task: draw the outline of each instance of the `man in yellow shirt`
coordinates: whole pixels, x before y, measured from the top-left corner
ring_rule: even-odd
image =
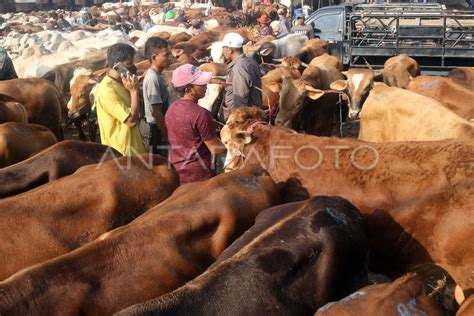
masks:
[[[134,48],[129,45],[119,43],[110,47],[107,52],[107,62],[110,69],[99,85],[97,89],[96,99],[97,113],[101,139],[101,143],[112,147],[125,155],[131,156],[147,152],[138,127],[139,117],[139,95],[138,80],[135,75],[136,69],[133,63],[135,52]],[[113,66],[120,61],[128,69],[130,73],[124,75],[113,69]]]

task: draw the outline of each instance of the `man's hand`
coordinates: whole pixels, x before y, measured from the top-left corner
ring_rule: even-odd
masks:
[[[131,92],[135,92],[138,91],[139,84],[138,86],[139,81],[136,75],[130,75],[130,73],[127,73],[127,75],[121,74],[122,82],[124,86],[127,90]]]

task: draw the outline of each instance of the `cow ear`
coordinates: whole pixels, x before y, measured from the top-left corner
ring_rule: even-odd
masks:
[[[252,139],[251,135],[244,131],[237,131],[236,133],[235,131],[233,138],[237,144],[238,143],[240,145],[244,145],[249,144],[252,140]]]
[[[309,85],[305,85],[305,88],[308,94],[307,95],[310,99],[315,100],[319,99],[321,97],[325,94],[324,91],[320,90],[321,89],[316,89]]]
[[[274,48],[268,47],[270,48],[265,48],[259,51],[259,54],[263,56],[267,56],[272,53],[273,49]]]
[[[281,84],[276,82],[272,82],[272,83],[267,84],[267,88],[272,92],[278,94],[280,93],[281,89]]]
[[[184,52],[184,50],[182,49],[172,49],[172,55],[176,58],[177,58],[183,54]]]
[[[98,83],[100,82],[95,78],[90,78],[88,82],[88,84],[93,85],[97,84]]]
[[[347,80],[336,80],[330,84],[330,87],[332,90],[343,91],[347,89]]]

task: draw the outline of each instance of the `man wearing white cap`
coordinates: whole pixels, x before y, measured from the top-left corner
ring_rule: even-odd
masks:
[[[204,72],[195,66],[190,64],[186,64],[177,68],[172,75],[172,84],[176,89],[181,98],[172,103],[165,115],[165,122],[168,133],[168,140],[171,146],[170,159],[179,176],[181,184],[202,181],[210,178],[215,175],[215,171],[212,167],[212,155],[217,155],[225,152],[226,149],[217,137],[217,127],[211,113],[197,104],[198,100],[205,96],[207,85],[212,77],[212,72]]]
[[[261,85],[260,71],[257,63],[243,54],[243,47],[244,39],[239,33],[227,33],[224,38],[220,43],[223,48],[223,54],[228,63],[228,72],[226,80],[226,86],[225,105],[228,110],[246,106],[262,106]]]

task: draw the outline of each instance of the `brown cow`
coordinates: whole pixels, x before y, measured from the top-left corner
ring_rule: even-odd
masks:
[[[337,105],[339,98],[338,94],[334,93],[325,93],[325,90],[329,89],[332,82],[343,78],[342,72],[334,66],[341,62],[336,57],[325,54],[312,60],[312,66],[308,66],[303,72],[301,78],[295,80],[284,75],[280,95],[280,109],[275,120],[276,124],[303,130],[305,132],[314,135],[319,135],[330,136],[332,132],[335,116],[339,117],[339,109]],[[344,106],[344,110],[348,107]]]
[[[372,142],[418,141],[441,140],[451,138],[474,140],[474,122],[467,121],[454,113],[438,102],[422,95],[406,90],[398,88],[385,86],[384,84],[379,84],[372,89],[362,108],[359,135],[360,140]]]
[[[61,127],[62,109],[62,98],[56,87],[50,82],[44,79],[32,78],[24,79],[24,78],[0,81],[0,93],[11,97],[23,104],[27,111],[28,115],[28,123],[42,125],[49,128],[54,134],[58,140],[62,140],[63,136]]]
[[[96,88],[101,80],[104,78],[109,68],[102,69],[92,72],[90,69],[80,68],[74,71],[74,75],[69,84],[70,85],[71,97],[67,105],[68,115],[70,120],[77,128],[79,132],[79,137],[82,141],[87,139],[82,128],[82,124],[85,120],[89,126],[89,140],[95,141],[95,139],[97,128],[95,120],[90,117],[95,100],[95,94]],[[150,66],[150,63],[147,59],[142,61],[135,62],[138,76],[143,76]]]
[[[57,180],[25,193],[0,200],[1,227],[0,232],[2,242],[0,246],[0,281],[21,269],[61,255],[73,250],[96,238],[103,233],[128,223],[147,210],[170,196],[179,183],[176,172],[168,164],[167,160],[157,155],[145,155],[135,157],[122,157],[97,164],[81,167],[74,174]],[[110,150],[107,154],[113,156],[114,152]]]
[[[83,166],[105,161],[122,155],[113,148],[101,144],[70,140],[57,143],[29,158],[13,165],[0,169],[0,198],[3,198],[21,193],[27,191],[44,184],[74,173],[77,169]]]
[[[304,45],[299,51],[296,57],[300,58],[303,62],[309,63],[311,61],[316,57],[320,56],[324,54],[328,54],[330,53],[329,49],[329,45],[327,41],[319,39],[320,38],[316,38],[314,39],[310,39],[305,42]]]
[[[325,65],[327,67],[334,68],[342,72],[343,68],[343,65],[340,59],[334,56],[325,53],[312,59],[308,66],[311,66],[316,67],[321,65]]]
[[[281,87],[283,80],[283,76],[290,78],[295,80],[301,78],[301,73],[293,67],[288,67],[282,66],[277,69],[272,70],[265,75],[261,78],[262,84],[262,104],[263,108],[268,109],[272,109],[272,111],[278,109],[279,105]]]
[[[468,198],[474,194],[474,181],[472,163],[474,159],[474,145],[472,141],[451,140],[422,142],[368,143],[353,139],[325,138],[299,134],[285,128],[262,125],[255,117],[256,108],[241,108],[232,113],[229,119],[234,124],[223,127],[221,136],[228,149],[227,170],[232,170],[244,164],[258,163],[267,168],[273,179],[278,182],[296,177],[311,195],[339,195],[352,203],[364,214],[369,226],[372,271],[394,276],[399,275],[416,266],[429,262],[435,262],[446,270],[463,290],[474,289],[474,280],[471,276],[474,266],[474,249],[470,242],[474,237],[474,199]]]
[[[105,76],[107,71],[101,71],[102,76],[98,76],[96,72],[94,72],[87,70],[84,69],[80,70],[76,70],[74,75],[69,84],[70,84],[71,98],[67,105],[68,113],[68,117],[75,118],[81,116],[85,116],[91,112],[91,108],[95,101],[95,96],[93,91],[100,81]]]
[[[362,106],[366,99],[370,91],[373,88],[375,80],[375,75],[373,70],[369,69],[349,69],[346,75],[347,80],[338,80],[330,84],[330,88],[335,90],[342,91],[348,93],[351,100],[350,104],[349,113],[348,115],[350,119],[355,119],[359,116]]]
[[[420,315],[440,316],[445,315],[433,299],[425,294],[423,283],[415,274],[409,274],[399,278],[392,283],[380,284],[367,286],[339,301],[329,303],[319,309],[314,316],[338,316],[361,315],[380,315],[389,316],[412,315]]]
[[[283,58],[282,57],[281,65],[277,65],[277,67],[283,66],[284,67],[291,67],[302,72],[304,70],[302,66],[306,67],[307,65],[302,62],[299,58],[287,56]]]
[[[156,32],[151,35],[151,37],[158,37],[162,38],[166,40],[169,40],[170,39],[172,35],[168,32],[164,31],[159,31],[161,32]],[[187,34],[186,32],[182,32],[182,33],[186,33]]]
[[[71,94],[70,87],[70,82],[74,75],[76,69],[81,68],[89,69],[93,71],[99,70],[104,68],[105,66],[106,57],[105,54],[97,54],[99,55],[92,56],[82,60],[79,60],[56,66],[50,69],[47,73],[41,77],[51,82],[56,86],[63,98],[63,105],[67,104],[69,100]],[[65,107],[63,110],[63,114],[67,114],[67,110]]]
[[[15,99],[10,97],[6,95],[0,94],[0,123],[11,122],[28,123],[28,119],[27,112],[25,108],[22,104],[17,102]]]
[[[406,89],[409,83],[412,79],[420,74],[420,68],[417,62],[412,58],[405,54],[401,54],[390,58],[384,63],[384,67],[381,73],[383,77],[383,82],[387,85],[392,87],[396,87]]]
[[[256,41],[255,35],[250,28],[239,28],[223,27],[219,27],[213,29],[206,32],[207,33],[214,37],[217,41],[219,41],[223,40],[223,39],[227,33],[234,32],[240,34],[244,39],[244,41]]]
[[[231,245],[205,273],[173,292],[145,303],[139,304],[122,311],[119,315],[201,315],[305,315],[313,312],[319,307],[331,300],[339,299],[367,284],[368,242],[365,223],[359,211],[350,203],[339,197],[315,197],[309,200],[282,205],[265,210],[257,216],[254,226]]]
[[[100,81],[104,78],[109,68],[93,71],[83,68],[81,69],[76,69],[70,82],[69,82],[71,94],[71,98],[67,105],[68,113],[68,117],[73,118],[85,117],[90,113],[95,100],[95,88]],[[150,62],[147,60],[136,62],[135,65],[137,69],[137,76],[143,76],[150,66]]]
[[[8,122],[6,123],[0,124],[0,168],[8,166],[24,160],[57,142],[55,135],[47,128],[41,125],[20,123],[16,122]]]
[[[464,302],[463,302],[460,308],[456,314],[456,316],[472,316],[474,313],[474,295],[472,295]]]
[[[187,53],[191,53],[202,48],[204,46],[208,45],[217,40],[215,36],[208,33],[202,33],[193,37],[189,40],[185,42],[181,42],[176,44],[172,46],[173,55],[175,55],[174,50],[182,49],[183,51]]]
[[[276,184],[260,166],[249,166],[237,172],[219,175],[206,181],[184,185],[178,188],[169,199],[149,210],[131,223],[103,235],[96,240],[73,252],[21,271],[0,284],[0,313],[11,315],[37,314],[60,315],[70,314],[109,315],[128,306],[154,298],[174,290],[200,274],[236,239],[246,230],[251,227],[258,213],[279,203],[279,196]],[[68,288],[69,295],[65,296],[64,287]]]
[[[170,36],[170,37],[168,40],[168,42],[171,47],[181,42],[185,42],[189,41],[192,37],[191,35],[186,32],[182,32],[175,34]]]
[[[189,33],[185,32],[181,32],[170,36],[170,37],[168,40],[168,44],[172,47],[177,44],[182,42],[186,42],[190,40],[192,37]]]
[[[330,87],[335,90],[344,91],[349,94],[351,100],[349,112],[349,118],[354,119],[358,117],[364,102],[370,91],[374,86],[374,81],[378,78],[382,77],[385,84],[395,87],[406,88],[411,80],[420,74],[420,70],[417,62],[406,54],[403,54],[389,58],[384,65],[384,69],[373,71],[369,64],[370,69],[349,69],[347,75],[347,80],[338,80],[332,83]]]
[[[474,100],[474,90],[468,88],[458,83],[458,81],[443,77],[437,76],[418,76],[411,81],[407,89],[435,100],[441,103],[447,108],[466,120],[474,119],[474,103],[467,100]]]
[[[474,90],[474,67],[462,67],[460,68],[454,69],[449,72],[447,76],[449,78],[463,85],[467,88]]]

